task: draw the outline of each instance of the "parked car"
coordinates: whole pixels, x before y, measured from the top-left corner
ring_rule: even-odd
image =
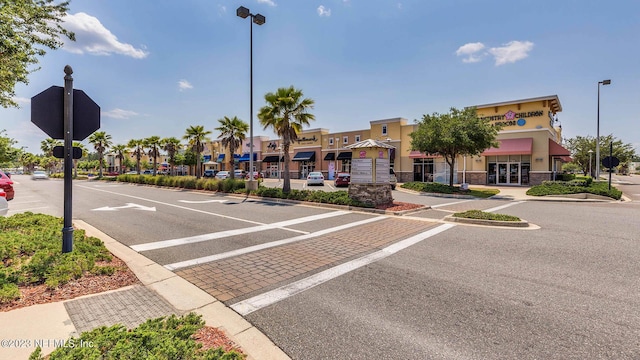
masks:
[[[6,192],[2,189],[0,187],[0,216],[3,216],[7,214],[8,212],[8,202],[6,198]]]
[[[33,181],[34,180],[45,180],[49,178],[47,173],[45,171],[37,170],[33,172],[31,177]]]
[[[6,194],[5,198],[6,198],[7,202],[13,199],[15,194],[13,186],[13,182],[4,172],[0,171],[0,189],[4,190]]]
[[[334,185],[337,187],[348,186],[350,182],[350,173],[338,173],[334,181]]]
[[[144,175],[153,175],[153,171],[151,170],[145,170],[141,173]]]
[[[259,179],[264,177],[263,176],[262,172],[253,172],[254,181]],[[248,173],[245,177],[246,180],[249,180],[250,176]]]
[[[214,178],[218,172],[218,170],[208,169],[204,171],[203,177],[210,178]]]
[[[245,170],[237,169],[234,172],[234,178],[237,179],[243,179],[246,177],[247,173]]]
[[[230,172],[228,171],[219,171],[215,176],[216,179],[222,180],[226,179],[230,177]]]
[[[307,178],[306,182],[307,186],[314,185],[319,185],[323,186],[324,184],[324,177],[322,173],[320,172],[310,172],[307,177]]]
[[[390,168],[389,170],[390,172],[390,176],[389,180],[391,185],[392,190],[395,190],[397,183],[397,178],[395,173],[393,169]]]

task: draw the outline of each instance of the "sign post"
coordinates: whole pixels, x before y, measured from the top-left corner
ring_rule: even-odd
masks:
[[[54,155],[64,158],[64,226],[62,230],[62,252],[67,253],[73,250],[72,201],[72,179],[73,159],[81,157],[81,149],[75,150],[72,145],[73,140],[81,141],[100,127],[100,107],[81,90],[73,90],[72,68],[68,65],[64,69],[65,74],[64,81],[64,87],[52,86],[31,98],[31,121],[53,139],[64,139],[64,146],[54,148]]]

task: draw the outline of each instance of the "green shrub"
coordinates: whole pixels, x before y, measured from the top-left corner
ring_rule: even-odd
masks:
[[[590,186],[584,186],[573,182],[580,182],[583,180],[575,180],[571,182],[553,181],[545,181],[543,184],[531,187],[526,194],[533,196],[560,195],[584,193],[589,193],[609,197],[618,200],[622,197],[622,192],[613,187],[609,191],[607,182],[591,182]]]
[[[233,350],[226,352],[221,348],[202,350],[202,345],[194,340],[193,335],[205,325],[201,317],[193,312],[180,317],[174,315],[150,320],[131,330],[127,330],[123,325],[116,325],[109,327],[104,326],[82,334],[77,338],[73,337],[67,341],[67,344],[76,344],[73,346],[59,347],[51,353],[49,360],[100,359],[140,359],[231,360],[241,360],[246,357],[242,354]],[[38,347],[30,359],[41,359],[40,351]]]
[[[7,303],[12,302],[20,298],[20,293],[19,289],[17,285],[13,283],[4,283],[0,282],[0,303]]]
[[[454,213],[453,216],[455,217],[473,219],[489,220],[500,221],[522,221],[519,217],[503,214],[499,214],[481,211],[482,210],[467,210],[469,211]]]
[[[457,186],[450,186],[445,184],[428,182],[409,182],[401,185],[401,187],[415,191],[428,193],[451,194],[471,195],[472,196],[482,198],[487,198],[500,193],[499,189],[475,189],[471,188],[468,190],[462,190]]]

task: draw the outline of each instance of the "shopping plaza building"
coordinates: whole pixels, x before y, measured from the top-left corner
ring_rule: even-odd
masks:
[[[502,127],[497,136],[498,147],[487,149],[477,156],[460,156],[455,163],[454,174],[454,183],[501,185],[534,185],[554,178],[555,173],[559,172],[563,163],[571,160],[569,151],[562,146],[561,128],[557,114],[563,110],[557,95],[540,97],[480,105],[476,105],[478,116]],[[289,153],[291,161],[289,165],[290,177],[304,179],[310,171],[321,171],[327,179],[333,179],[338,172],[350,172],[352,152],[347,146],[366,139],[378,140],[393,146],[388,155],[399,182],[414,181],[448,183],[450,169],[443,157],[412,151],[410,134],[419,126],[403,117],[370,121],[368,128],[335,133],[323,128],[307,129],[298,134],[298,139],[290,145]],[[254,138],[254,171],[262,171],[267,178],[277,178],[282,176],[284,157],[280,139],[259,136]],[[249,171],[249,139],[246,139],[236,154],[230,154],[222,148],[219,141],[210,142],[204,152],[204,169],[230,170],[231,166]]]

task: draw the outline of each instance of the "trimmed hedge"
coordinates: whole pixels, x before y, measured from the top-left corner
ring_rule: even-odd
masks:
[[[622,197],[622,192],[614,187],[611,187],[611,190],[608,189],[608,183],[600,181],[594,182],[590,182],[587,180],[577,179],[569,182],[557,181],[545,181],[543,184],[531,187],[526,194],[533,196],[560,195],[584,193],[589,193],[609,197],[618,200]]]
[[[513,222],[522,221],[519,217],[503,214],[499,214],[481,211],[482,210],[467,210],[469,211],[454,213],[453,216],[455,217],[473,219],[487,220],[504,221],[515,221]]]
[[[428,182],[409,182],[401,185],[401,187],[415,191],[429,193],[449,194],[468,195],[481,198],[487,198],[500,193],[499,189],[475,189],[471,188],[468,190],[462,190],[457,186],[450,186],[445,184]]]

